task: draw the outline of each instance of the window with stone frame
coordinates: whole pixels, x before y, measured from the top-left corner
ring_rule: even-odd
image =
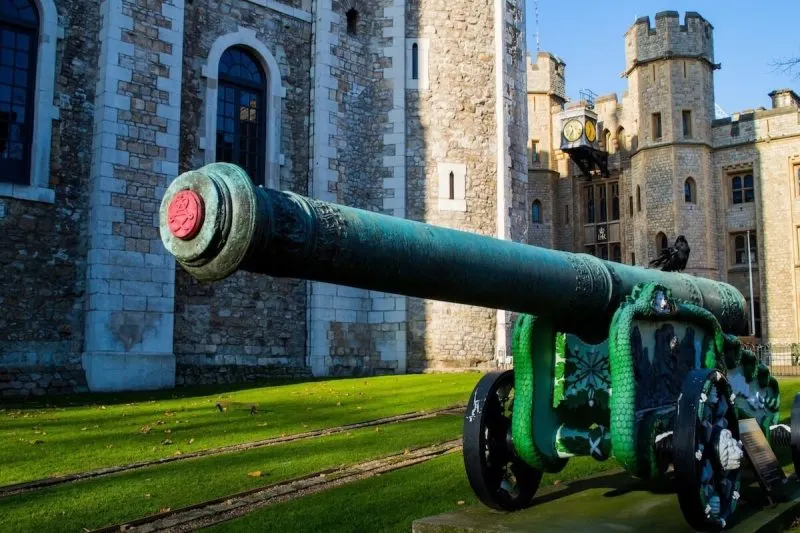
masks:
[[[730,179],[731,189],[731,198],[732,204],[738,204],[754,202],[754,182],[752,172],[747,172],[739,174],[732,175]]]
[[[418,43],[413,43],[411,52],[412,62],[412,80],[419,80],[419,47]]]
[[[30,0],[2,0],[0,4],[0,164],[3,168],[0,172],[0,181],[28,185],[31,181],[31,149],[33,142],[34,107],[36,99],[35,81],[39,35],[39,13],[34,3]]]
[[[748,264],[747,235],[746,231],[741,233],[735,233],[731,235],[731,245],[732,255],[731,260],[733,265],[737,265],[739,266]],[[751,261],[754,265],[758,263],[757,240],[755,231],[750,231],[750,253]]]
[[[636,189],[637,203],[637,212],[641,212],[641,192],[640,187],[638,184]]]
[[[665,233],[659,232],[656,236],[656,249],[657,255],[660,255],[663,251],[669,247],[669,242],[667,237]]]
[[[686,138],[692,138],[692,127],[691,110],[682,110],[682,115],[683,137]]]
[[[351,35],[357,35],[358,28],[359,14],[355,8],[352,8],[346,12],[347,33]]]
[[[583,213],[583,231],[584,251],[602,259],[622,262],[620,219],[620,194],[618,181],[599,181],[583,186],[582,191]]]
[[[226,50],[220,60],[217,104],[216,161],[234,163],[246,171],[255,184],[264,184],[265,174],[266,112],[265,106],[266,76],[261,65],[245,47],[234,46]]]
[[[696,185],[695,181],[692,177],[688,177],[685,181],[684,186],[684,195],[685,203],[689,204],[693,204],[697,203],[696,189]]]
[[[660,140],[662,136],[662,127],[661,112],[657,113],[652,113],[652,123],[651,125],[652,129],[652,136],[653,140]]]
[[[531,140],[529,151],[529,168],[535,168],[536,164],[539,163],[540,159],[538,148],[538,140]]]
[[[543,222],[542,215],[542,207],[541,203],[538,199],[533,201],[532,206],[532,223],[538,224]]]
[[[800,197],[800,163],[793,166],[793,173],[792,171],[793,176],[795,192],[796,196]]]

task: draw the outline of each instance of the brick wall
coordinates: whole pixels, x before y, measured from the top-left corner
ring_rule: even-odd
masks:
[[[54,203],[37,202],[12,198],[0,198],[0,228],[4,243],[0,248],[0,307],[3,311],[0,315],[0,398],[87,390],[80,358],[84,337],[84,307],[86,299],[86,236],[88,201],[87,178],[91,164],[93,113],[96,95],[93,81],[97,79],[99,12],[97,2],[86,0],[62,0],[57,3],[58,31],[47,37],[56,41],[56,57],[51,71],[45,72],[55,83],[55,99],[60,117],[53,121],[52,139],[41,139],[51,144],[50,173],[46,180],[54,192]]]
[[[175,327],[176,381],[178,385],[251,380],[257,378],[301,376],[310,374],[306,364],[306,282],[280,279],[240,272],[223,281],[200,284],[179,268],[176,277]],[[277,169],[268,169],[267,179],[277,188],[305,195],[308,189],[310,90],[311,32],[310,13],[286,9],[289,13],[239,0],[221,1],[195,0],[186,12],[183,66],[183,98],[185,110],[181,119],[181,171],[198,168],[206,163],[205,143],[214,143],[215,134],[205,131],[207,90],[210,83],[216,86],[216,78],[210,80],[204,74],[217,68],[208,64],[212,48],[217,41],[233,34],[239,35],[231,42],[251,49],[256,58],[267,63],[255,47],[265,47],[278,65],[279,83],[286,95],[271,95],[279,100],[281,117],[278,134],[283,164]],[[290,6],[300,8],[299,1]],[[247,42],[235,42],[237,38]]]

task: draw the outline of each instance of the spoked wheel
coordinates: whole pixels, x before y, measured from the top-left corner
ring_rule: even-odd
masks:
[[[541,480],[542,472],[531,467],[518,457],[514,451],[511,438],[511,418],[514,395],[514,384],[513,371],[487,373],[477,384],[470,398],[465,415],[463,435],[463,452],[467,476],[473,491],[484,504],[495,509],[512,511],[529,507]]]
[[[675,470],[679,503],[686,520],[694,529],[706,531],[718,531],[724,528],[735,510],[739,496],[741,465],[744,455],[739,436],[738,423],[730,387],[724,375],[716,369],[700,369],[690,372],[685,381],[679,401],[673,438]]]

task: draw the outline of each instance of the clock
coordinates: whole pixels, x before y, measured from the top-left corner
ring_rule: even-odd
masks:
[[[579,121],[574,119],[567,122],[563,129],[563,134],[566,139],[570,142],[574,142],[578,140],[583,132],[583,127]]]
[[[594,122],[587,120],[584,126],[586,138],[592,144],[596,139],[596,130]]]

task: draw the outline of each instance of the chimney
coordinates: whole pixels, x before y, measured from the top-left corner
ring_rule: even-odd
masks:
[[[778,89],[771,92],[768,96],[770,96],[772,100],[772,108],[775,109],[785,107],[796,107],[800,108],[800,98],[792,89]]]

